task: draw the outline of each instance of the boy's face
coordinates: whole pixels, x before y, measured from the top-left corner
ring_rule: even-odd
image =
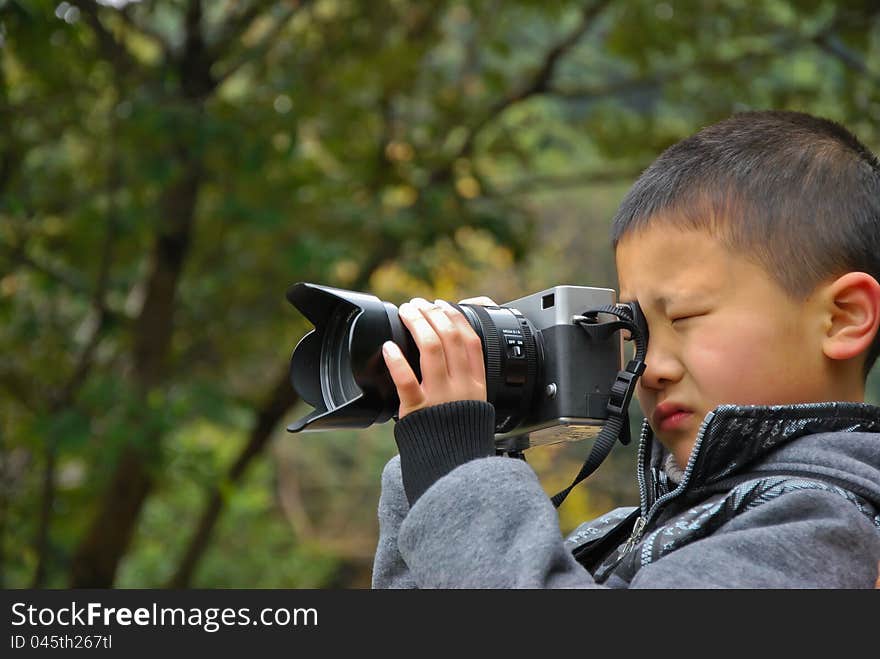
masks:
[[[812,297],[801,303],[790,298],[762,268],[736,254],[705,231],[679,229],[659,221],[648,228],[625,236],[619,243],[616,252],[621,302],[638,301],[647,319],[650,335],[645,371],[638,384],[637,398],[658,439],[672,452],[681,468],[685,466],[705,415],[720,404],[780,404],[831,400],[829,368],[821,347],[823,317]]]

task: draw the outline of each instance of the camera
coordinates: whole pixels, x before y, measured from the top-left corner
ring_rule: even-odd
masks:
[[[560,285],[496,306],[449,303],[463,314],[482,341],[488,400],[496,409],[495,445],[500,451],[520,451],[533,446],[595,438],[608,418],[609,398],[623,359],[622,333],[584,331],[585,312],[614,306],[616,297],[614,289]],[[286,428],[291,432],[362,428],[396,418],[400,400],[380,350],[385,340],[394,340],[421,381],[419,353],[414,340],[399,317],[397,306],[369,294],[299,281],[288,289],[285,297],[315,326],[295,346],[290,362],[290,379],[295,391],[315,409]]]

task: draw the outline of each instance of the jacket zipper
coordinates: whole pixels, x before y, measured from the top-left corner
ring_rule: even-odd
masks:
[[[643,425],[640,440],[638,459],[638,477],[640,496],[640,509],[642,513],[635,523],[631,535],[619,552],[618,559],[622,559],[627,554],[638,544],[645,529],[664,505],[684,492],[692,473],[707,427],[715,416],[715,412],[710,412],[704,419],[701,425],[682,478],[677,488],[658,498],[648,511],[647,509],[647,485],[645,481],[646,439],[649,426],[647,419]]]

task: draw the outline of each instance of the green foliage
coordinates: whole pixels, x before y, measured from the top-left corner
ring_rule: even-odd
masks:
[[[278,417],[271,438],[238,475],[229,476],[286,371],[291,349],[309,328],[284,299],[284,290],[297,280],[363,288],[399,303],[407,295],[518,297],[556,283],[616,285],[607,240],[608,219],[631,181],[662,149],[716,119],[746,108],[792,108],[840,120],[876,151],[880,143],[880,24],[875,3],[822,0],[628,2],[454,2],[330,0],[272,4],[239,25],[246,2],[205,2],[198,41],[186,33],[186,1],[132,2],[122,11],[96,3],[0,1],[0,364],[3,497],[2,580],[7,587],[29,585],[42,558],[47,586],[67,586],[72,562],[100,506],[114,496],[113,477],[125,448],[135,447],[152,484],[115,577],[119,586],[162,586],[173,577],[212,492],[219,491],[224,508],[191,583],[202,587],[367,585],[381,466],[395,452],[389,426],[316,438],[286,435],[284,426],[302,406]],[[583,511],[631,502],[631,453],[622,452],[572,505]],[[166,293],[170,337],[166,346],[147,352],[162,336],[142,314],[146,301]],[[191,221],[192,231],[169,251],[182,256],[180,276],[155,254],[158,236],[172,236]],[[40,545],[44,468],[52,455],[54,490],[46,544]],[[547,479],[568,477],[571,461],[547,460]],[[867,399],[880,402],[880,374],[874,369]],[[580,33],[581,15],[599,9]]]

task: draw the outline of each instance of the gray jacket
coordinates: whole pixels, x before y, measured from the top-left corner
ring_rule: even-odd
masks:
[[[406,488],[398,455],[384,467],[379,508],[380,535],[374,563],[374,588],[873,588],[877,575],[880,545],[880,408],[860,403],[821,403],[784,406],[720,406],[706,416],[680,483],[672,481],[662,468],[667,454],[644,423],[639,450],[640,519],[635,537],[610,553],[591,573],[575,559],[577,547],[615,525],[630,509],[616,511],[580,526],[566,540],[561,535],[557,513],[530,466],[521,460],[492,456],[467,459],[420,489],[416,497]],[[416,434],[421,410],[399,421],[394,434],[412,415],[409,436],[421,434],[424,444],[439,440],[436,419]],[[453,402],[443,408],[449,415],[457,412]]]

